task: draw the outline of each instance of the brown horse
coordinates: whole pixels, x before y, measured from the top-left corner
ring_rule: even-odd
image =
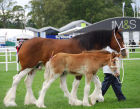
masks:
[[[96,73],[98,70],[100,68],[106,65],[108,65],[114,74],[117,73],[119,73],[119,61],[118,57],[120,56],[119,54],[111,53],[107,51],[99,50],[97,50],[92,52],[85,52],[78,54],[59,53],[54,56],[47,62],[46,67],[46,72],[45,70],[46,77],[44,78],[46,78],[43,84],[42,89],[40,93],[40,95],[36,103],[36,106],[39,107],[45,107],[44,102],[44,100],[45,94],[50,85],[59,77],[66,75],[66,73],[70,73],[77,76],[80,75],[85,75],[85,85],[84,92],[83,105],[86,106],[91,106],[89,103],[88,99],[88,95],[90,90],[90,82],[93,80],[95,84],[95,90],[93,96],[91,96],[91,103],[95,104],[97,96],[98,97],[103,101],[104,99],[102,95],[101,87],[101,83],[97,77],[96,79]],[[72,99],[74,98],[70,98],[71,96],[68,98]],[[66,72],[65,74],[62,72]],[[62,83],[63,85],[63,81],[61,81]],[[95,97],[96,95],[96,99]]]
[[[18,84],[22,78],[26,75],[27,75],[26,80],[25,78],[25,83],[27,91],[24,104],[28,105],[29,104],[35,104],[36,102],[32,89],[32,83],[36,70],[41,67],[39,67],[41,62],[45,65],[48,60],[54,55],[57,53],[62,52],[76,54],[80,53],[85,50],[97,50],[105,48],[106,46],[110,46],[113,49],[118,52],[121,52],[122,56],[126,56],[126,50],[120,48],[124,48],[123,36],[121,35],[120,31],[117,26],[114,30],[105,30],[93,31],[88,33],[82,34],[67,40],[46,39],[44,38],[34,38],[30,40],[24,42],[20,50],[18,55],[19,61],[21,65],[21,70],[19,74],[17,74],[13,77],[13,81],[12,86],[9,90],[4,99],[4,102],[5,106],[16,106],[15,100],[16,94],[16,89]],[[79,83],[82,76],[76,76],[76,78],[74,81],[72,91],[70,95],[68,89],[65,89],[65,95],[68,96],[72,95],[76,99],[75,102],[72,102],[70,100],[70,104],[75,105],[75,103],[78,104],[77,102],[81,103],[81,101],[77,100],[76,94]],[[65,78],[62,77],[61,80],[65,81],[63,85],[67,86]]]

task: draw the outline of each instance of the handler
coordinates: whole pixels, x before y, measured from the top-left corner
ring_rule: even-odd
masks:
[[[110,86],[111,85],[113,89],[118,100],[118,101],[122,101],[126,100],[126,98],[123,94],[121,88],[121,83],[119,82],[120,80],[120,76],[119,75],[121,74],[117,73],[114,75],[113,76],[113,72],[110,70],[109,65],[108,67],[107,65],[103,67],[103,72],[105,75],[104,80],[102,84],[102,95],[104,96],[106,92]],[[114,52],[113,51],[110,47],[107,47],[106,50],[110,52]]]

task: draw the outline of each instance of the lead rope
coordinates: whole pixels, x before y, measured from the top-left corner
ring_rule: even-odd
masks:
[[[121,60],[121,64],[123,72],[122,79],[120,80],[116,77],[119,83],[122,84],[124,79],[124,69],[123,60]]]
[[[122,84],[124,79],[124,69],[123,60],[121,58],[121,64],[123,72],[122,79],[121,81],[116,77],[118,81],[118,82]],[[116,37],[115,30],[114,28],[114,35],[115,39],[118,44],[120,48],[120,51],[124,49],[126,49],[121,47],[119,42],[118,41]]]

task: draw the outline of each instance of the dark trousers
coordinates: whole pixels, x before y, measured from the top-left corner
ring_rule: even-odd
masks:
[[[102,87],[102,91],[103,97],[110,86],[111,85],[114,91],[116,96],[118,99],[118,101],[123,100],[125,100],[126,99],[122,92],[121,87],[121,83],[119,83],[119,82],[116,77],[115,77],[111,74],[109,74],[105,73],[104,82],[103,80]],[[118,79],[120,80],[119,76]]]

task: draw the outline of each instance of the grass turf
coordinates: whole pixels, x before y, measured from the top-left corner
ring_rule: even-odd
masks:
[[[139,69],[140,71],[139,65],[140,67],[140,61],[135,61],[131,60],[133,61],[124,61],[125,73],[124,81],[122,85],[122,90],[127,99],[127,100],[122,102],[118,102],[116,97],[111,87],[110,87],[105,96],[105,101],[102,103],[97,103],[93,106],[89,107],[79,106],[70,106],[68,103],[68,102],[67,98],[65,98],[63,93],[59,87],[60,80],[58,79],[54,82],[48,90],[45,97],[45,105],[46,105],[48,109],[87,109],[85,108],[89,109],[93,108],[95,109],[124,108],[140,108],[140,73]],[[17,73],[16,68],[16,64],[9,64],[9,70],[7,73],[5,70],[5,66],[4,64],[0,64],[0,109],[6,109],[6,107],[5,107],[3,103],[3,99],[7,91],[11,86],[12,82],[12,77]],[[18,86],[17,91],[16,99],[17,107],[8,107],[7,109],[39,109],[34,105],[32,105],[26,106],[24,104],[24,99],[26,91],[24,83],[24,79],[22,79]],[[33,88],[34,94],[36,98],[38,97],[40,89],[41,89],[43,81],[43,74],[44,70],[37,72],[35,78],[34,77]],[[78,98],[82,100],[83,96],[84,84],[84,77],[83,77],[80,83],[80,85],[78,89]],[[67,78],[68,89],[71,90],[72,84],[74,77],[75,76],[69,75]],[[103,81],[104,76],[102,72],[102,70],[101,69],[98,73],[98,75],[101,81]],[[92,82],[91,87],[91,92],[92,92],[94,88],[94,84]]]

